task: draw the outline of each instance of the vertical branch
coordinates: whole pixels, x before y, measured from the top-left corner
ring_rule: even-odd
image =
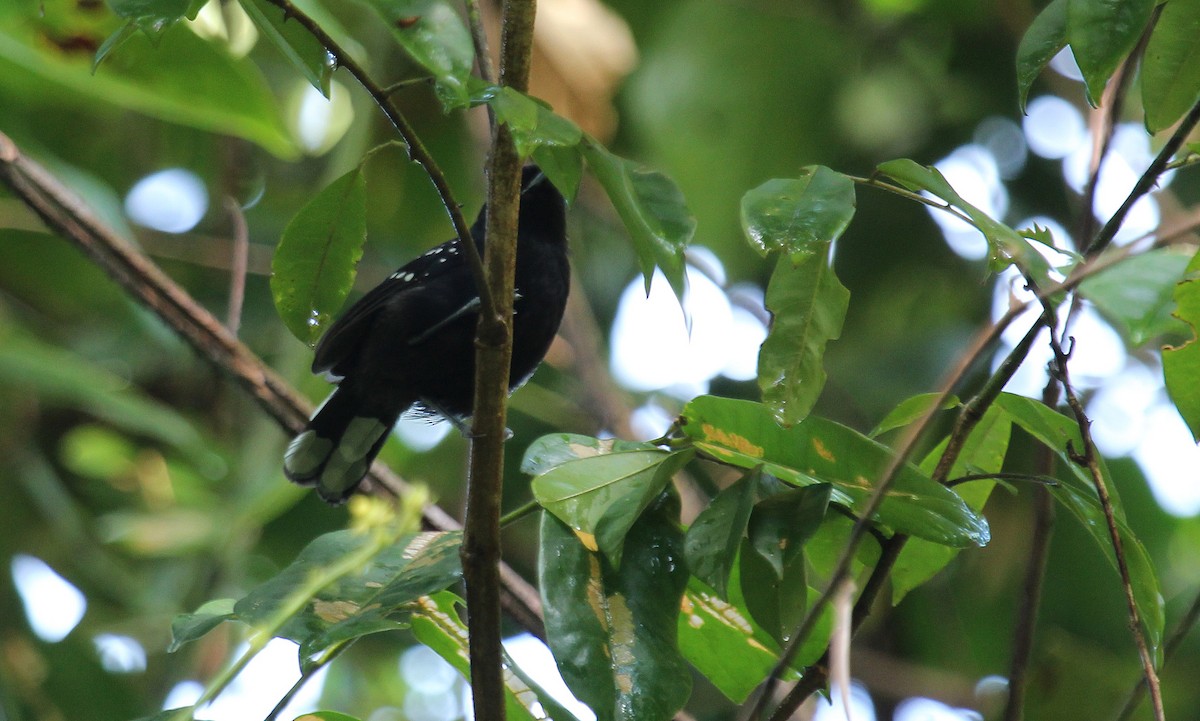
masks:
[[[1039,487],[1035,489],[1035,524],[1023,586],[1009,674],[1009,692],[1003,717],[1004,721],[1019,721],[1023,718],[1024,702],[1028,685],[1028,674],[1050,544],[1055,518],[1054,500],[1047,488]],[[1054,457],[1049,449],[1043,448],[1039,463],[1041,471],[1053,465]]]
[[[489,182],[485,256],[486,279],[494,310],[481,312],[476,339],[476,376],[465,529],[462,555],[470,640],[470,662],[475,718],[481,721],[502,721],[504,717],[500,605],[500,505],[502,488],[507,396],[512,348],[512,318],[521,171],[521,163],[507,126],[495,127],[488,169]],[[536,0],[509,0],[504,3],[500,74],[501,83],[522,91],[527,88]]]
[[[224,203],[231,225],[231,243],[230,286],[227,313],[226,326],[232,335],[237,336],[239,330],[244,301],[249,249],[248,231],[246,222],[240,206],[232,196],[226,196]]]
[[[480,75],[487,83],[494,84],[497,80],[491,57],[486,30],[483,19],[479,0],[465,0],[468,21],[476,57],[476,62]],[[487,104],[486,107],[489,119],[489,125],[494,132],[496,125],[495,110],[491,104]]]
[[[1053,498],[1045,487],[1038,487],[1035,491],[1035,507],[1034,530],[1020,599],[1009,674],[1009,691],[1004,712],[1004,721],[1022,721],[1028,682],[1028,675],[1042,591],[1056,511]],[[1041,447],[1037,462],[1037,473],[1047,476],[1052,475],[1055,467],[1055,457],[1050,448]],[[1042,402],[1049,407],[1057,406],[1059,395],[1059,381],[1050,377],[1043,391]]]

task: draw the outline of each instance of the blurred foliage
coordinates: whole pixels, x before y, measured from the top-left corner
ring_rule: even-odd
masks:
[[[235,386],[200,359],[65,241],[48,233],[16,199],[0,193],[0,485],[8,497],[0,537],[0,719],[127,719],[154,713],[175,683],[213,678],[241,637],[230,623],[167,656],[172,620],[212,599],[245,598],[291,563],[316,536],[345,527],[348,514],[287,483],[279,469],[285,435]],[[289,56],[291,26],[252,45],[238,29],[234,2],[199,18],[121,35],[124,19],[99,0],[13,0],[0,5],[0,129],[132,238],[218,318],[227,310],[233,225],[225,198],[243,207],[251,244],[240,338],[316,402],[328,387],[308,373],[309,350],[286,329],[273,307],[269,258],[291,220],[323,188],[357,167],[365,151],[393,136],[375,107],[341,70],[333,73],[332,92],[348,94],[343,137],[311,144],[300,137],[296,117],[313,85],[325,89],[327,68],[308,46]],[[971,139],[979,122],[996,114],[1019,121],[1013,57],[1038,8],[1025,0],[668,0],[610,0],[609,6],[629,23],[641,60],[616,95],[570,120],[598,135],[613,111],[620,120],[614,136],[598,138],[622,156],[664,172],[678,184],[695,218],[694,242],[716,252],[730,279],[766,288],[775,268],[744,244],[739,203],[748,190],[819,164],[860,176],[902,154],[929,164]],[[813,412],[865,433],[902,400],[935,387],[990,310],[988,267],[953,255],[922,208],[861,187],[853,222],[838,239],[833,265],[851,297],[839,338],[824,351],[825,386]],[[980,494],[992,541],[943,558],[951,565],[921,586],[933,568],[917,568],[902,605],[880,606],[857,640],[855,671],[880,703],[880,719],[904,696],[927,695],[995,714],[995,700],[976,692],[980,678],[1006,674],[1030,525],[1029,492]],[[1139,674],[1117,581],[1091,533],[1061,514],[1049,565],[1027,718],[1092,718],[1110,715]],[[412,61],[372,6],[309,0],[301,4],[387,84],[437,74],[394,95],[470,212],[482,199],[483,111],[446,113],[442,102],[465,104],[461,56]],[[450,236],[450,224],[423,172],[397,150],[378,153],[367,166],[366,241],[356,287],[368,288],[405,260]],[[597,180],[585,174],[572,210],[572,264],[605,338],[622,289],[653,260],[654,228],[636,252]],[[1200,522],[1165,515],[1132,461],[1114,461],[1110,470],[1166,600],[1167,627],[1184,612],[1200,581]],[[519,467],[523,453],[544,432],[601,433],[564,348],[514,398],[505,505],[515,508],[532,496]],[[412,635],[389,633],[360,641],[331,667],[326,702],[363,718],[406,693],[395,662]],[[81,624],[61,643],[39,641],[29,627],[6,562],[19,553],[40,557],[84,593],[89,606]],[[195,172],[208,189],[208,210],[194,230],[175,236],[130,225],[121,200],[140,178],[172,166]],[[684,597],[705,618],[744,621],[724,628],[720,649],[747,648],[746,667],[765,669],[778,649],[770,635],[748,623],[736,566],[711,571],[731,588],[727,605],[693,578]],[[454,434],[427,452],[390,442],[381,457],[408,478],[428,484],[445,508],[459,508],[466,445]],[[1055,161],[1032,158],[1011,188],[1013,219],[1038,211],[1071,222],[1077,206]],[[1200,646],[1188,640],[1163,674],[1168,715],[1182,718],[1199,705]],[[696,665],[710,680],[697,676],[691,709],[699,720],[733,718],[730,696],[748,692],[754,680]],[[102,632],[132,636],[147,650],[146,670],[125,674],[104,669],[92,640]],[[803,541],[819,585],[849,524],[835,516]],[[537,524],[525,519],[506,532],[506,557],[529,578],[536,574]],[[570,560],[595,567],[614,589],[637,582],[636,573],[575,543]],[[1159,293],[1142,313],[1120,319],[1146,337],[1170,328]],[[1034,453],[1028,435],[1016,430],[1005,467],[1029,473]],[[655,525],[635,532],[668,538],[666,553],[684,554],[684,541],[655,507]],[[1083,99],[1069,81],[1048,72],[1022,86]],[[1090,82],[1129,44],[1127,31],[1087,68]],[[714,393],[757,399],[755,383],[718,380]],[[679,644],[686,659],[712,660],[681,623]],[[1184,171],[1171,192],[1195,198],[1200,185]],[[747,508],[731,504],[722,524],[750,523]],[[1180,103],[1174,95],[1154,123],[1167,126]],[[122,41],[93,69],[93,55],[114,36]],[[400,41],[429,48],[422,25]],[[879,548],[869,540],[857,560],[871,563]],[[848,446],[871,443],[844,427]],[[678,218],[670,243],[691,233]],[[953,511],[974,523],[976,504]],[[644,480],[666,483],[653,465]]]

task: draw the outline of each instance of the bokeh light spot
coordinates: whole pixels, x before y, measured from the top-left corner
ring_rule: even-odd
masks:
[[[208,192],[203,182],[196,174],[181,168],[171,168],[154,173],[139,180],[130,190],[125,199],[125,211],[133,221],[148,228],[168,233],[184,233],[195,227],[203,217],[208,207]]]

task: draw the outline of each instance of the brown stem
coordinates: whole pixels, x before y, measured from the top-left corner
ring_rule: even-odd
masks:
[[[1196,103],[1181,122],[1147,169],[1139,179],[1123,203],[1087,247],[1084,254],[1090,257],[1103,250],[1109,245],[1119,230],[1134,203],[1153,188],[1169,162],[1185,141],[1200,120],[1200,103]]]
[[[230,287],[226,325],[232,335],[236,337],[239,330],[243,307],[248,266],[249,242],[247,225],[240,206],[234,198],[226,196],[224,203],[231,225]]]
[[[1035,633],[1056,511],[1053,498],[1048,489],[1042,487],[1035,490],[1035,512],[1034,531],[1024,577],[1023,592],[1020,597],[1009,676],[1009,691],[1003,717],[1004,721],[1022,721]],[[1037,473],[1048,476],[1052,475],[1056,464],[1053,450],[1042,447],[1037,462]],[[1058,404],[1059,382],[1051,377],[1044,390],[1042,401],[1050,408]]]
[[[481,312],[476,334],[476,375],[466,513],[466,531],[461,553],[467,602],[470,668],[475,718],[481,721],[502,721],[505,717],[499,594],[499,567],[501,556],[500,522],[508,383],[512,350],[512,319],[521,174],[521,162],[507,126],[495,126],[488,172],[489,184],[485,255],[486,279],[493,304],[490,312]],[[527,90],[536,0],[507,0],[503,7],[500,83],[522,91]]]
[[[1091,422],[1070,382],[1068,367],[1069,356],[1062,347],[1051,326],[1050,343],[1055,359],[1052,375],[1057,376],[1063,388],[1069,406],[1076,420],[1083,444],[1082,452],[1072,453],[1075,461],[1088,470],[1104,514],[1125,597],[1130,628],[1143,669],[1144,678],[1150,695],[1156,721],[1166,721],[1157,672],[1146,639],[1133,589],[1132,581],[1112,503],[1100,466],[1096,448],[1090,432]],[[1055,310],[1047,303],[1044,318],[1053,319]]]
[[[1163,665],[1172,658],[1194,626],[1200,621],[1200,594],[1198,594],[1163,646]],[[1139,703],[1147,688],[1144,676],[1130,693],[1126,703],[1117,721],[1127,721]]]

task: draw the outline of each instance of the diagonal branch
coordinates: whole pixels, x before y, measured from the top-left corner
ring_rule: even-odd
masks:
[[[239,384],[288,433],[298,433],[305,427],[312,405],[242,343],[228,329],[158,267],[102,221],[53,175],[21,153],[18,145],[0,131],[0,181],[39,216],[51,230],[70,241],[138,302],[159,317],[172,331],[190,344],[198,354]],[[507,566],[500,567],[505,608],[524,627],[542,636],[540,600],[537,591]],[[369,477],[376,492],[381,489],[395,496],[406,492],[408,485],[384,464],[376,460]],[[462,526],[442,508],[432,504],[423,509],[424,524],[435,530],[459,530]]]

